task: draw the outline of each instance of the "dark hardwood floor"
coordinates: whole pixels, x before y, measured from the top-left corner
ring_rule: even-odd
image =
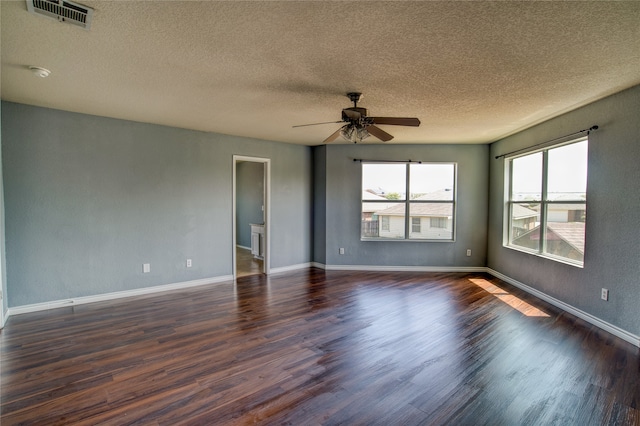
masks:
[[[14,316],[0,334],[2,347],[1,425],[21,424],[126,425],[222,425],[231,424],[326,425],[617,425],[640,424],[640,356],[637,348],[485,274],[441,273],[384,273],[342,272],[311,269],[269,277],[254,275],[229,283]]]

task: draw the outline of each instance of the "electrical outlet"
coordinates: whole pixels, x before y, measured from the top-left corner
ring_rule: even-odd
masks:
[[[144,265],[143,263],[143,273],[149,273],[150,271],[150,265],[149,263],[145,263]]]
[[[186,262],[186,266],[187,268],[191,268],[192,266],[192,259],[187,259]]]
[[[601,299],[607,301],[608,301],[609,297],[609,290],[605,288],[602,288],[601,293]]]
[[[471,249],[467,249],[466,252],[466,256],[471,256],[472,252]]]
[[[345,253],[345,249],[343,248],[339,248],[339,253],[340,255],[344,255]]]

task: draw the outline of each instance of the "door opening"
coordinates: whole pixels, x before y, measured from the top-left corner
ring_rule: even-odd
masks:
[[[233,267],[234,279],[243,276],[259,274],[268,274],[270,269],[269,254],[269,207],[270,185],[270,159],[234,155],[233,160]]]

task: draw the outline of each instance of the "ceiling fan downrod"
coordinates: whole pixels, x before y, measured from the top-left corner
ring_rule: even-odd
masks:
[[[362,96],[362,93],[358,92],[350,92],[346,94],[353,103],[354,103],[354,107],[357,107],[357,103],[361,100]]]

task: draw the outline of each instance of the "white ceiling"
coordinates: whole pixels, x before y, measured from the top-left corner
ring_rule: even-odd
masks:
[[[365,93],[359,106],[368,107],[370,115],[418,117],[422,123],[418,128],[380,126],[395,137],[393,143],[489,143],[572,109],[640,83],[640,2],[526,2],[396,1],[390,2],[340,1],[80,1],[95,10],[90,31],[28,13],[24,1],[1,1],[1,95],[4,100],[108,117],[299,144],[316,145],[339,127],[339,123],[297,128],[292,125],[339,120],[341,108],[352,106],[344,94],[352,90]],[[51,69],[51,76],[42,80],[29,72],[29,64]]]

